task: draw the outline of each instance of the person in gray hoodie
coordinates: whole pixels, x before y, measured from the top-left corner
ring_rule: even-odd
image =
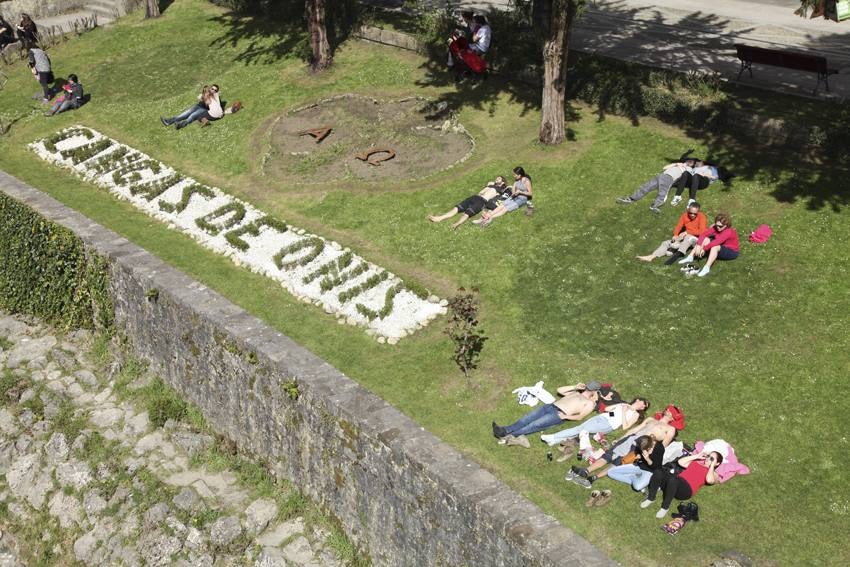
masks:
[[[51,85],[54,80],[51,63],[49,58],[43,50],[36,47],[28,49],[28,62],[33,74],[41,85],[43,90],[43,101],[46,102],[50,100],[51,96]]]

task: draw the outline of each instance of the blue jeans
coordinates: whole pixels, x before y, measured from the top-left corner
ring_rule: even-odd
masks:
[[[610,468],[608,471],[608,477],[614,480],[622,482],[631,485],[634,490],[640,491],[648,486],[652,476],[652,472],[644,470],[633,464],[626,464]]]
[[[555,404],[545,404],[533,410],[512,424],[505,428],[508,434],[518,436],[538,432],[559,424],[563,421],[559,415],[559,411]]]
[[[603,433],[609,433],[613,430],[606,414],[600,414],[583,422],[575,427],[563,430],[547,436],[544,441],[550,445],[555,445],[568,439],[578,437],[581,432],[585,430],[588,434]]]
[[[207,108],[206,108],[200,104],[196,104],[176,116],[165,120],[170,124],[182,122],[188,124],[199,119],[207,112]]]

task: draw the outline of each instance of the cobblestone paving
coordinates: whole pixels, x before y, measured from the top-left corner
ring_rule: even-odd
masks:
[[[211,566],[252,565],[261,567],[343,565],[330,541],[345,538],[313,515],[303,513],[310,505],[286,506],[289,501],[300,502],[298,494],[257,490],[259,482],[240,482],[239,471],[215,465],[214,455],[222,455],[220,443],[209,434],[170,419],[160,429],[154,426],[140,398],[119,393],[141,391],[153,380],[141,373],[130,384],[121,384],[122,372],[117,363],[90,363],[94,337],[84,330],[62,334],[32,319],[8,316],[0,311],[0,546],[0,567],[23,565],[146,565]]]

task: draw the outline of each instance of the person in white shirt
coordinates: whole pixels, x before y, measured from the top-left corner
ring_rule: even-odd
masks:
[[[474,22],[477,27],[472,36],[470,47],[470,49],[483,56],[489,49],[491,43],[492,33],[492,29],[484,16],[479,14],[474,16]]]
[[[541,440],[551,446],[556,445],[564,441],[578,437],[583,431],[591,435],[598,433],[609,433],[617,429],[627,430],[643,419],[643,415],[650,405],[649,401],[644,398],[636,398],[630,403],[622,403],[606,407],[604,411],[574,427],[560,431],[550,435],[541,435]]]
[[[660,208],[665,202],[670,189],[675,182],[694,166],[696,160],[688,159],[684,161],[668,164],[663,171],[641,186],[631,195],[617,198],[617,202],[624,205],[630,205],[637,201],[653,190],[657,190],[657,196],[650,208],[653,213],[660,214]]]
[[[720,177],[717,167],[700,160],[695,160],[693,168],[686,172],[676,183],[676,191],[674,196],[671,201],[671,206],[675,206],[682,200],[681,196],[686,185],[689,187],[689,196],[688,205],[696,200],[697,191],[705,189]]]

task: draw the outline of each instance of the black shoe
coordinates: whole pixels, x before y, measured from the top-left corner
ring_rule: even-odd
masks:
[[[179,130],[187,126],[188,124],[185,122],[180,122],[176,124],[176,129]]]
[[[502,438],[506,436],[507,432],[505,428],[498,425],[494,422],[492,422],[492,428],[494,437],[498,438]]]
[[[668,265],[666,266],[672,265],[685,256],[683,253],[676,251],[678,252],[674,252],[672,256],[664,262],[664,265]]]

